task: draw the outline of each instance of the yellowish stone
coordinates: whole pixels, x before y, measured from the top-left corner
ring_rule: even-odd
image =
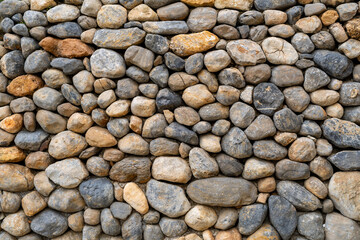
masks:
[[[150,7],[145,4],[140,4],[131,10],[128,14],[128,20],[131,21],[142,21],[140,22],[147,21],[158,21],[158,17],[155,11],[153,11]]]
[[[210,6],[214,6],[214,4],[215,0],[180,0],[184,3],[190,6],[195,7],[201,7]]]
[[[228,8],[236,9],[244,11],[250,10],[251,9],[253,4],[253,0],[215,0],[215,7],[219,9]]]
[[[136,184],[132,182],[126,184],[123,190],[123,197],[126,202],[137,211],[141,214],[145,214],[149,211],[149,206],[146,197],[144,193],[137,184]]]
[[[19,162],[25,159],[26,157],[26,155],[22,150],[15,146],[11,146],[13,147],[0,147],[0,163],[15,162]]]

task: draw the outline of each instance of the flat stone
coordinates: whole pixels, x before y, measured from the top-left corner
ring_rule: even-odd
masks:
[[[241,175],[241,174],[243,170],[243,166],[241,162],[236,159],[232,157],[222,153],[221,153],[216,156],[216,160],[219,166],[220,171],[225,175],[231,177],[235,177]]]
[[[264,40],[261,44],[263,50],[265,54],[268,61],[273,64],[284,64],[293,65],[298,59],[298,54],[292,45],[286,41],[280,38],[273,37],[269,37]]]
[[[191,32],[199,32],[212,29],[216,24],[217,11],[213,8],[207,7],[200,7],[192,9],[191,11],[189,17],[188,15],[187,24]]]
[[[272,160],[279,160],[285,158],[287,154],[287,149],[279,144],[272,140],[262,140],[258,141],[253,142],[253,151],[255,156],[261,158],[261,159]]]
[[[280,66],[273,67],[270,81],[279,87],[288,87],[296,85],[300,85],[304,82],[304,78],[303,74],[301,70],[295,67],[286,65],[280,65]]]
[[[257,196],[257,192],[256,188],[253,184],[246,180],[242,179],[225,177],[214,177],[212,178],[202,179],[191,182],[187,187],[187,193],[192,200],[197,203],[212,206],[229,207],[233,207],[251,204],[256,200]]]
[[[275,171],[275,167],[273,163],[263,160],[255,158],[251,158],[247,160],[246,160],[244,168],[242,175],[243,178],[249,180],[253,180],[262,178],[267,177],[273,175]]]
[[[66,128],[66,120],[61,116],[50,111],[45,110],[41,110],[37,112],[36,116],[36,120],[44,131],[51,134],[56,134],[61,132],[65,130]]]
[[[29,7],[27,3],[25,2],[13,0],[6,0],[1,2],[0,7],[1,11],[0,12],[0,17],[2,18],[6,17],[10,17],[15,14],[18,13],[24,13],[27,9],[28,11]]]
[[[29,168],[20,165],[14,164],[1,164],[0,167],[0,189],[7,191],[17,192],[26,191],[32,190],[34,186],[34,176],[31,172]]]
[[[214,4],[216,8],[221,9],[227,8],[240,10],[243,11],[247,11],[251,9],[253,5],[253,1],[251,0],[243,0],[239,1],[233,0],[215,0],[215,2]]]
[[[142,234],[143,236],[142,229],[142,219],[140,214],[138,213],[133,213],[123,224],[121,229],[122,235],[122,237],[125,239],[142,239]]]
[[[91,47],[81,41],[77,39],[67,39],[61,40],[50,37],[45,37],[47,38],[42,39],[39,44],[42,48],[51,53],[55,56],[57,57],[74,58],[78,58],[87,56],[91,55],[94,51]]]
[[[108,178],[91,178],[81,183],[79,189],[81,195],[84,199],[87,206],[91,208],[104,208],[109,207],[114,200],[114,194],[113,185]]]
[[[260,11],[262,11],[272,9],[276,9],[283,10],[291,7],[295,5],[296,5],[296,1],[292,0],[280,0],[282,1],[267,0],[265,1],[255,0],[254,3],[256,9]]]
[[[160,20],[164,21],[169,20],[183,20],[187,17],[189,13],[189,9],[186,4],[177,2],[160,8],[157,10],[157,14],[160,19]]]
[[[171,39],[170,44],[170,48],[176,55],[181,56],[188,56],[197,53],[209,50],[215,46],[219,40],[219,38],[215,35],[207,31],[201,31],[203,32],[188,34],[180,34],[172,38]]]
[[[226,49],[231,58],[236,62],[234,63],[244,66],[255,65],[261,63],[265,63],[266,59],[265,55],[259,44],[253,41],[244,39],[245,40],[239,40],[231,41],[226,45]]]
[[[351,147],[356,149],[360,149],[360,140],[358,132],[360,132],[360,127],[354,123],[348,121],[342,120],[335,118],[331,118],[326,120],[325,120],[323,124],[322,125],[323,134],[325,138],[338,147],[343,148]]]
[[[130,205],[126,203],[122,202],[113,202],[110,207],[111,212],[114,217],[120,219],[120,220],[124,220],[128,218],[128,217],[131,213],[132,209]]]
[[[190,30],[189,29],[185,21],[148,21],[143,23],[143,28],[146,32],[154,34],[165,35],[169,35],[182,34],[186,33]]]
[[[139,67],[145,71],[149,72],[152,68],[155,56],[154,53],[149,50],[148,49],[137,46],[130,46],[125,52],[124,57],[126,62],[135,65]]]
[[[181,216],[186,214],[191,207],[190,203],[186,197],[183,189],[178,186],[166,183],[161,182],[151,179],[147,184],[146,192],[146,196],[150,205],[155,209],[160,212],[167,216],[172,218]],[[168,201],[168,199],[172,199],[172,201]]]
[[[73,158],[69,158],[52,164],[48,167],[47,167],[45,171],[48,178],[52,180],[55,183],[65,188],[73,188],[78,186],[85,178],[89,176],[89,174],[85,166],[79,159]]]
[[[143,42],[145,38],[145,34],[146,35],[144,31],[140,29],[135,27],[136,28],[116,29],[100,29],[96,31],[94,37],[92,41],[96,46],[105,48],[116,49],[126,49],[131,46],[133,45],[137,45]]]
[[[53,68],[61,69],[65,75],[66,74],[72,75],[77,73],[85,68],[82,61],[78,59],[60,58],[56,58],[52,60],[50,64]]]
[[[47,11],[47,18],[50,23],[64,22],[71,21],[79,17],[80,16],[80,12],[78,8],[76,6],[65,4],[61,4],[52,8]]]
[[[287,200],[297,208],[298,210],[303,211],[314,211],[320,207],[321,207],[321,204],[318,198],[311,193],[298,183],[291,181],[280,181],[277,185],[277,191],[279,195]]]
[[[310,170],[308,165],[304,163],[301,163],[293,161],[286,159],[279,161],[276,165],[276,177],[282,180],[299,180],[308,179],[310,176]]]
[[[52,35],[59,38],[79,38],[81,35],[82,31],[81,26],[74,22],[64,22],[66,23],[61,23],[54,25],[49,28],[48,27],[47,33],[50,35]]]
[[[118,142],[118,146],[119,148],[122,152],[141,156],[145,156],[149,154],[149,145],[140,135],[133,133],[129,133]]]
[[[162,217],[159,223],[161,230],[164,234],[165,235],[170,237],[174,237],[183,235],[188,229],[188,228],[184,220],[167,218],[168,217]]]

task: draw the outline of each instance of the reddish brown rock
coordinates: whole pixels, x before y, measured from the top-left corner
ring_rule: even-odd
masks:
[[[76,58],[83,57],[91,55],[94,51],[92,48],[78,39],[67,39],[61,40],[50,37],[47,37],[40,41],[39,45],[45,50],[53,54],[54,56],[59,57],[72,58]]]
[[[28,75],[24,75],[17,77],[11,81],[7,88],[8,93],[9,93],[15,96],[21,97],[29,95],[32,95],[36,90],[40,88],[44,85],[43,81],[39,77],[29,74]]]
[[[15,114],[13,115],[12,115],[3,119],[0,123],[0,128],[10,133],[16,133],[20,131],[23,125],[23,118],[21,114]]]

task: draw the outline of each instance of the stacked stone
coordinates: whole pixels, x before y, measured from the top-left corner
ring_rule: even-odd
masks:
[[[281,240],[360,240],[360,44],[360,12],[358,3],[343,0],[129,0],[1,0],[0,5],[0,69],[0,240],[37,240],[44,239],[67,240],[160,240],[164,239],[193,240]]]

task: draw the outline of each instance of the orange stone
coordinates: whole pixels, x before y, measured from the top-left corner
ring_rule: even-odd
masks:
[[[336,22],[336,21],[339,17],[339,16],[336,10],[329,10],[325,11],[321,16],[321,19],[322,23],[326,26],[328,26]]]
[[[216,236],[215,240],[240,240],[242,239],[241,235],[237,229],[235,228],[225,231],[219,231],[217,235]]]
[[[17,77],[11,81],[11,82],[7,87],[7,92],[15,96],[21,97],[29,95],[32,95],[36,90],[40,88],[44,85],[43,81],[39,77],[29,74],[28,75],[24,75]]]
[[[182,0],[180,1],[190,6],[195,7],[210,7],[214,6],[214,4],[215,0]]]
[[[176,55],[181,56],[186,56],[193,55],[193,54],[201,52],[206,51],[212,48],[218,43],[219,39],[216,35],[212,33],[207,31],[203,31],[203,32],[188,34],[181,34],[174,36],[171,40],[170,44],[170,48]]]
[[[59,57],[72,58],[76,58],[83,57],[91,55],[94,51],[92,48],[80,40],[78,39],[67,39],[61,40],[50,37],[45,37],[47,38],[42,39],[39,44],[43,49],[53,54],[54,56]]]
[[[0,163],[6,163],[19,162],[25,159],[26,157],[26,155],[22,150],[15,146],[11,146],[13,147],[0,147]]]
[[[3,119],[0,123],[0,128],[10,133],[16,133],[20,131],[23,125],[23,118],[21,114],[15,114],[13,115],[12,115]]]

